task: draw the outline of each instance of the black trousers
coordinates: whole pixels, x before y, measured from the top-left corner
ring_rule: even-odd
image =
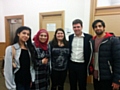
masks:
[[[19,83],[16,83],[16,90],[30,90],[30,84],[28,85],[23,85]]]
[[[98,80],[93,78],[94,90],[112,90],[112,85],[111,87],[112,83],[112,80],[102,80],[98,81]]]
[[[52,70],[51,79],[52,85],[51,90],[57,90],[58,87],[58,90],[64,90],[64,84],[67,74],[67,70],[61,71]]]
[[[87,68],[85,64],[83,63],[73,63],[75,62],[69,64],[73,66],[73,68],[70,68],[69,71],[69,76],[70,86],[70,90],[77,90],[77,85],[79,88],[79,90],[86,90],[87,74]]]

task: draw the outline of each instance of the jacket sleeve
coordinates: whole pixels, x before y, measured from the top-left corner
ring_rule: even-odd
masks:
[[[12,47],[10,46],[9,45],[6,49],[5,53],[5,57],[4,70],[5,83],[8,90],[16,90],[16,85],[14,80],[14,76],[15,77],[13,73],[12,62]]]
[[[119,84],[120,84],[120,42],[118,38],[114,37],[113,36],[112,43],[112,52],[113,64],[112,62],[113,66],[112,64],[113,68],[113,82]]]

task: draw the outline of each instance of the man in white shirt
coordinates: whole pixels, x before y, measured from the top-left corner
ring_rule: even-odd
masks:
[[[69,68],[69,74],[70,86],[70,90],[77,90],[77,84],[79,88],[79,90],[86,90],[87,74],[87,66],[90,59],[90,54],[91,52],[89,40],[93,37],[92,36],[88,34],[82,32],[83,26],[82,21],[79,19],[75,19],[77,20],[74,20],[72,24],[73,26],[74,34],[70,35],[69,37],[70,49],[70,53]]]

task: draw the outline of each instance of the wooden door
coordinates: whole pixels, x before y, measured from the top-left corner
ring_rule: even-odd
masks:
[[[6,39],[5,39],[6,41],[5,42],[0,42],[0,49],[1,51],[0,51],[0,60],[2,60],[4,56],[5,53],[5,48],[6,48],[6,46],[10,45],[11,42],[11,40],[10,40],[12,35],[11,35],[11,30],[13,30],[13,29],[11,29],[10,20],[12,20],[12,19],[17,19],[18,20],[18,19],[21,19],[22,21],[21,24],[24,25],[24,16],[23,15],[16,15],[16,16],[5,16],[5,37]],[[16,26],[16,25],[15,25]],[[17,27],[16,28],[17,28]],[[10,29],[11,29],[11,30]]]
[[[50,12],[44,13],[40,13],[40,29],[46,29],[48,31],[49,35],[49,41],[53,39],[55,30],[58,28],[63,28],[64,30],[64,11],[59,11],[57,12]]]
[[[5,19],[5,24],[6,38],[6,46],[10,45],[11,40],[10,42],[11,33],[10,35],[11,31],[11,27],[10,23],[11,25],[10,20],[14,19],[17,20],[21,20],[21,25],[24,25],[24,16],[22,15],[17,15],[15,16],[6,16]],[[19,27],[19,26],[18,25],[18,27]]]

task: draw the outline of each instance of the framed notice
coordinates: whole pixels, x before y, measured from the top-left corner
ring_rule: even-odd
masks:
[[[56,24],[54,23],[48,23],[47,26],[47,31],[55,31],[56,29]]]

